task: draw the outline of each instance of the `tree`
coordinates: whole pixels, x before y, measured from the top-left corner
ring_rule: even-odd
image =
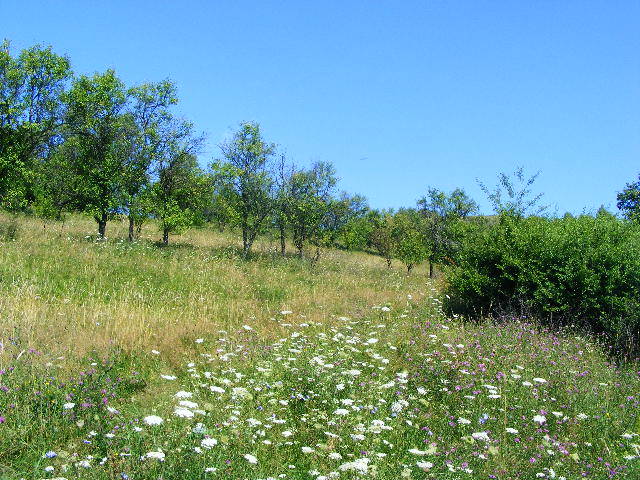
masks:
[[[35,199],[35,171],[38,167],[37,163],[49,155],[52,149],[60,140],[59,132],[62,124],[63,108],[61,97],[72,74],[69,60],[52,52],[50,47],[35,46],[24,50],[15,59],[10,55],[9,43],[6,41],[0,45],[0,205],[13,210],[23,208]]]
[[[388,268],[390,268],[396,251],[396,246],[394,236],[394,221],[392,212],[388,212],[376,213],[372,215],[370,220],[373,226],[370,235],[370,243],[376,252],[385,259]]]
[[[150,214],[149,195],[150,179],[152,166],[162,160],[162,156],[167,154],[170,144],[169,138],[174,121],[169,109],[177,103],[176,90],[175,85],[168,80],[160,82],[143,84],[130,90],[132,100],[131,113],[130,152],[125,167],[124,197],[122,202],[129,219],[129,241],[133,240],[135,236],[135,225],[140,230],[142,223]]]
[[[424,232],[423,218],[415,209],[401,209],[393,217],[392,237],[396,256],[400,261],[404,263],[407,269],[407,273],[411,273],[414,266],[429,258],[430,253],[428,247]]]
[[[234,219],[242,229],[243,245],[243,255],[248,255],[257,235],[265,225],[267,217],[272,211],[273,207],[272,196],[274,183],[270,170],[272,157],[275,151],[275,145],[267,143],[262,137],[260,126],[253,122],[244,122],[230,140],[220,145],[225,162],[215,162],[212,166],[217,182],[225,184],[225,190],[229,195],[229,201],[234,213]]]
[[[481,181],[477,180],[480,187],[487,196],[497,214],[505,214],[518,218],[522,218],[528,214],[539,215],[548,209],[548,205],[538,205],[544,194],[542,193],[532,196],[531,186],[539,176],[540,172],[536,173],[530,177],[526,179],[523,167],[518,167],[512,175],[501,172],[498,177],[498,183],[492,191]]]
[[[67,105],[66,122],[67,139],[64,147],[70,150],[66,160],[75,207],[93,216],[98,225],[98,236],[104,238],[109,215],[121,209],[123,199],[126,195],[126,188],[130,170],[128,163],[131,159],[130,150],[130,138],[133,122],[131,115],[126,112],[129,94],[122,81],[118,78],[113,70],[108,70],[102,74],[96,74],[90,77],[84,75],[75,80],[70,90],[64,97]]]
[[[279,235],[280,247],[280,254],[285,257],[286,251],[286,231],[289,224],[288,216],[292,194],[291,189],[293,185],[292,179],[297,170],[294,164],[287,164],[285,155],[282,154],[277,166],[275,178],[275,193],[274,200],[273,221]]]
[[[169,234],[181,234],[188,228],[201,222],[204,218],[204,210],[211,198],[211,184],[210,180],[199,167],[196,155],[202,143],[202,137],[196,137],[193,133],[193,127],[189,122],[175,120],[171,123],[171,127],[163,132],[165,145],[161,155],[157,155],[153,175],[156,180],[149,189],[147,204],[151,214],[158,219],[164,245],[169,245]]]
[[[343,238],[342,245],[339,245],[341,237],[344,237],[349,224],[356,219],[361,218],[368,212],[369,208],[367,204],[367,200],[364,196],[356,194],[352,195],[343,191],[338,198],[332,198],[328,206],[327,212],[322,227],[325,236],[325,240],[327,244],[333,247],[341,246],[347,249],[347,243]]]
[[[337,182],[333,165],[327,162],[317,162],[308,170],[298,170],[292,174],[286,213],[287,220],[292,230],[293,242],[298,251],[299,256],[303,256],[303,249],[308,242],[316,246],[316,261],[319,257],[320,247],[323,243],[322,234],[322,225],[330,208],[333,188]]]
[[[430,187],[426,196],[421,198],[418,202],[419,211],[424,218],[425,238],[428,244],[429,256],[429,269],[430,279],[435,275],[433,265],[453,256],[453,250],[456,244],[455,234],[457,230],[453,228],[456,222],[476,212],[478,208],[477,204],[461,189],[456,189],[449,194]]]
[[[622,191],[617,194],[617,208],[620,209],[625,217],[631,220],[640,221],[640,175],[639,173],[637,182],[628,183]]]
[[[373,231],[376,226],[376,222],[380,215],[377,211],[368,209],[361,214],[353,216],[349,219],[342,229],[339,240],[342,246],[348,250],[365,250],[373,247],[371,240]]]

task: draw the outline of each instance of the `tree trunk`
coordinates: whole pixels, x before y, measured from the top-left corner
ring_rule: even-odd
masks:
[[[413,264],[408,264],[407,267],[407,273],[410,274],[412,270],[413,266]]]
[[[130,214],[129,219],[129,229],[128,238],[130,242],[133,242],[135,238],[134,228],[135,224],[134,219]]]
[[[280,245],[281,255],[285,257],[286,249],[285,236],[285,232],[284,225],[280,225],[279,227],[280,235]]]
[[[104,239],[105,238],[107,219],[107,215],[106,213],[102,213],[100,217],[96,217],[96,220],[98,224],[98,235],[100,239]]]
[[[429,262],[429,276],[430,278],[434,278],[434,270],[433,263],[431,262]]]
[[[387,267],[390,268],[391,268],[392,264],[392,260],[389,256],[388,258],[386,258]]]
[[[169,242],[169,229],[165,228],[163,230],[163,245],[167,246]]]
[[[243,256],[247,256],[250,247],[249,243],[247,227],[243,224],[242,232],[243,240]]]

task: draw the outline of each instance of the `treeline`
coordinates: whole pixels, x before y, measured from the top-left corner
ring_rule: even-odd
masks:
[[[37,45],[12,56],[7,41],[0,48],[0,206],[6,210],[27,212],[46,218],[61,218],[65,212],[83,212],[96,220],[98,238],[106,237],[108,221],[116,215],[129,217],[129,239],[134,241],[144,222],[154,218],[160,229],[163,243],[192,226],[210,222],[222,229],[229,227],[241,230],[243,252],[248,255],[257,236],[268,231],[278,233],[282,255],[288,244],[293,244],[299,256],[312,247],[312,258],[318,258],[321,246],[375,250],[390,264],[394,257],[402,261],[410,272],[414,265],[427,260],[433,265],[452,253],[452,220],[465,218],[477,210],[477,206],[461,189],[448,194],[432,189],[415,209],[403,209],[397,212],[371,210],[363,196],[338,191],[336,170],[329,162],[318,162],[309,168],[298,167],[265,138],[258,124],[244,121],[230,139],[220,145],[220,156],[204,170],[197,159],[205,138],[196,132],[192,123],[176,115],[176,86],[168,80],[129,87],[111,70],[90,76],[73,74],[69,59]]]
[[[602,209],[597,215],[546,217],[532,186],[537,176],[526,177],[520,168],[512,175],[500,174],[495,188],[480,184],[496,215],[479,217],[477,204],[460,188],[448,193],[431,187],[412,209],[372,210],[363,196],[340,191],[334,166],[327,162],[317,162],[309,168],[298,167],[265,138],[258,123],[244,122],[220,147],[220,155],[203,170],[198,160],[204,140],[191,123],[176,114],[176,86],[168,80],[129,87],[111,70],[89,76],[74,76],[68,59],[38,45],[13,56],[6,41],[0,47],[0,208],[59,220],[67,212],[81,212],[95,219],[99,238],[105,238],[110,218],[125,216],[129,219],[129,240],[135,240],[145,220],[157,223],[163,243],[191,227],[208,223],[241,232],[243,255],[248,256],[257,237],[266,233],[279,237],[280,254],[286,254],[287,245],[293,245],[298,255],[318,260],[322,247],[364,250],[380,255],[389,267],[396,258],[410,271],[419,263],[428,262],[431,277],[437,265],[445,274],[446,306],[451,313],[471,318],[506,315],[533,316],[542,321],[575,326],[606,334],[607,342],[620,353],[638,352],[640,331],[640,181],[628,184],[618,195],[618,205],[625,218],[618,218]]]

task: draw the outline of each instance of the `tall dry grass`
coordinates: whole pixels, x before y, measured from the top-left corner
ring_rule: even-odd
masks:
[[[304,313],[309,320],[326,320],[332,316],[355,315],[369,311],[373,305],[402,302],[408,293],[419,296],[432,288],[423,268],[407,276],[400,264],[388,269],[380,258],[362,253],[325,250],[317,264],[293,256],[279,257],[275,239],[264,237],[256,244],[254,256],[244,260],[238,251],[239,237],[235,232],[220,233],[211,229],[194,229],[179,237],[172,237],[170,247],[160,247],[157,227],[151,223],[144,226],[140,239],[132,244],[126,240],[127,226],[124,221],[111,221],[107,228],[108,241],[95,242],[96,226],[92,220],[81,216],[71,216],[64,222],[46,222],[30,217],[12,217],[0,213],[0,223],[17,222],[16,239],[0,239],[0,338],[13,338],[26,348],[35,348],[57,356],[78,357],[90,351],[117,347],[132,351],[155,349],[179,353],[193,342],[194,335],[215,334],[219,330],[234,330],[249,322],[267,340],[280,335],[278,324],[271,319],[281,309]]]

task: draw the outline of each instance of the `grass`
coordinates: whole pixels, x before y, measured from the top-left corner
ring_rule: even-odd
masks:
[[[430,283],[424,268],[407,277],[399,264],[389,271],[381,259],[363,254],[327,251],[316,266],[294,257],[279,258],[275,241],[262,240],[253,258],[244,261],[237,253],[234,236],[203,230],[192,231],[167,249],[154,244],[158,232],[149,224],[136,244],[124,242],[124,225],[109,224],[110,241],[98,243],[86,238],[96,227],[81,217],[72,217],[63,229],[20,217],[16,240],[0,242],[0,457],[0,478],[111,478],[350,479],[372,477],[380,479],[539,478],[640,478],[640,376],[637,365],[614,365],[590,338],[546,330],[521,319],[504,324],[468,324],[443,316],[437,286]]]

